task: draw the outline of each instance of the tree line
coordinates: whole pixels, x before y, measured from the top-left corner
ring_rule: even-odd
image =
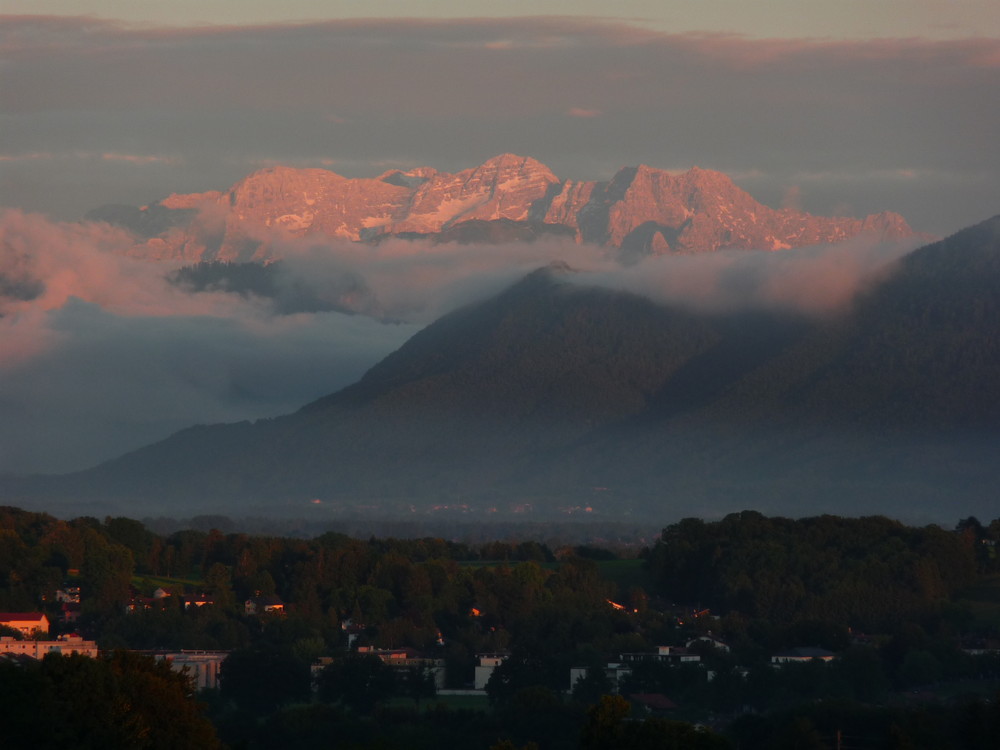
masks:
[[[307,539],[186,529],[162,535],[127,517],[61,519],[12,508],[0,508],[0,611],[46,610],[56,620],[55,591],[71,581],[81,586],[83,617],[73,626],[107,649],[230,649],[219,693],[201,696],[223,741],[252,748],[281,736],[285,747],[313,747],[323,733],[353,737],[353,747],[433,747],[443,739],[455,747],[487,747],[494,741],[554,748],[611,746],[623,738],[638,747],[658,747],[656,737],[686,737],[691,746],[771,747],[813,736],[828,744],[832,719],[804,709],[833,701],[855,707],[877,734],[922,748],[921,720],[937,728],[927,737],[986,736],[994,720],[988,704],[973,698],[920,719],[906,706],[889,707],[898,695],[964,681],[996,685],[1000,672],[997,656],[969,654],[965,646],[1000,640],[1000,622],[967,605],[962,592],[997,580],[1000,519],[985,524],[968,517],[951,529],[909,526],[884,518],[770,518],[748,511],[710,522],[689,518],[667,527],[655,543],[631,561],[590,545],[551,546],[530,540],[467,544],[439,538],[359,539],[333,532]],[[488,684],[489,712],[446,707],[434,700],[423,673],[401,678],[349,647],[349,635],[357,646],[418,649],[444,661],[446,687],[467,688],[479,653],[503,651],[509,654]],[[622,695],[661,693],[679,705],[674,719],[713,725],[718,732],[688,737],[685,727],[647,721],[604,697],[614,690],[602,668],[618,655],[679,646],[708,632],[730,644],[729,653],[699,645],[699,664],[639,663],[619,687]],[[794,646],[820,646],[839,653],[836,661],[772,668],[769,654]],[[247,615],[242,603],[259,595],[278,595],[288,606],[281,616]],[[150,608],[127,613],[124,605],[138,592],[148,596],[158,586],[173,593]],[[185,609],[179,602],[182,594],[206,594],[212,605]],[[320,655],[334,658],[314,682],[308,668]],[[569,686],[570,667],[589,667],[584,680]],[[46,696],[45,677],[31,677]],[[973,740],[955,747],[987,747]]]

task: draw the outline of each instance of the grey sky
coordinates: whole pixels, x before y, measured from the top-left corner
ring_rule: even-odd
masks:
[[[166,25],[255,24],[339,18],[506,18],[522,16],[554,16],[613,17],[677,34],[690,31],[735,32],[761,38],[791,37],[838,38],[916,37],[947,38],[978,36],[1000,36],[1000,15],[993,0],[779,0],[619,0],[612,5],[603,0],[459,0],[284,0],[280,3],[267,0],[43,0],[3,0],[3,12],[13,14],[84,15]]]
[[[1000,42],[997,38],[836,40],[756,39],[724,34],[665,33],[637,24],[570,18],[450,20],[352,20],[236,27],[151,27],[66,17],[7,19],[0,30],[2,129],[0,136],[0,203],[71,219],[104,202],[143,204],[174,192],[224,188],[259,166],[276,163],[328,167],[348,176],[373,176],[389,166],[431,165],[444,170],[464,169],[504,151],[536,157],[564,178],[607,178],[621,166],[640,164],[681,169],[696,165],[728,172],[757,198],[774,206],[791,189],[812,213],[865,213],[898,210],[919,230],[945,234],[996,212],[1000,193],[1000,149],[994,148],[1000,121]]]

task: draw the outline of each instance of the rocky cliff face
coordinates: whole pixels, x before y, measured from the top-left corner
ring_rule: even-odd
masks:
[[[455,237],[455,228],[466,222],[520,222],[571,229],[579,241],[620,249],[625,260],[646,254],[708,252],[726,248],[775,250],[844,240],[865,232],[886,240],[911,237],[914,233],[899,214],[882,213],[861,219],[818,217],[789,209],[772,209],[757,202],[722,173],[697,168],[678,174],[645,166],[621,169],[610,181],[587,182],[563,181],[534,159],[504,153],[475,168],[451,174],[428,168],[389,171],[375,178],[349,179],[324,169],[271,168],[255,172],[226,191],[170,197],[142,211],[187,212],[162,233],[151,238],[147,229],[136,253],[147,257],[197,260],[262,261],[276,257],[275,237],[328,237],[356,241],[370,241],[397,235]]]
[[[550,186],[559,183],[558,178],[544,165],[533,159],[506,154],[487,161],[482,166],[454,174],[436,173],[417,188],[404,213],[385,230],[392,235],[411,232],[426,234],[441,232],[447,226],[471,220],[501,220],[528,221],[533,206],[545,198]]]

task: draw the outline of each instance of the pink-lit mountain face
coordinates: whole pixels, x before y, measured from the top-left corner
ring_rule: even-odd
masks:
[[[842,241],[865,233],[883,241],[907,238],[915,234],[899,214],[884,212],[863,218],[819,217],[790,209],[773,209],[757,202],[723,173],[695,168],[679,174],[645,166],[622,168],[609,182],[560,180],[548,167],[532,159],[504,153],[475,168],[451,174],[424,167],[406,171],[392,170],[374,178],[349,179],[323,169],[268,168],[251,174],[226,191],[171,196],[127,218],[97,212],[94,216],[141,228],[145,241],[136,247],[136,254],[153,259],[249,261],[267,261],[280,255],[273,241],[279,236],[327,238],[369,242],[395,236],[470,240],[503,238],[503,234],[488,227],[520,228],[516,238],[553,231],[574,236],[577,240],[637,254],[698,253],[727,249],[777,250]]]

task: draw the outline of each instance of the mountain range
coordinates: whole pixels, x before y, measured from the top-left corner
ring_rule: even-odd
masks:
[[[612,248],[628,261],[646,254],[710,252],[721,249],[775,250],[842,241],[864,233],[883,241],[915,236],[901,215],[885,212],[862,218],[819,217],[789,208],[773,209],[754,200],[723,173],[696,167],[680,174],[644,166],[622,168],[608,181],[561,180],[547,166],[533,159],[504,153],[476,167],[451,174],[428,167],[388,171],[374,178],[347,178],[325,169],[266,168],[251,174],[227,190],[171,196],[145,207],[104,206],[87,217],[127,227],[138,236],[134,255],[152,259],[242,262],[280,259],[282,241],[300,238],[377,242],[394,237],[465,242],[492,242],[558,236]]]
[[[875,512],[921,518],[953,518],[955,513],[995,515],[1000,449],[1000,220],[999,216],[905,255],[889,275],[860,294],[846,312],[824,316],[763,309],[710,313],[662,305],[634,294],[590,286],[565,263],[543,267],[489,300],[459,309],[433,322],[351,385],[284,417],[236,424],[197,426],[84,472],[54,477],[7,478],[1,485],[6,497],[95,499],[160,508],[300,512],[311,505],[410,513],[439,507],[482,513],[523,510],[669,517],[706,516],[746,508],[800,515],[824,511],[851,514]]]

